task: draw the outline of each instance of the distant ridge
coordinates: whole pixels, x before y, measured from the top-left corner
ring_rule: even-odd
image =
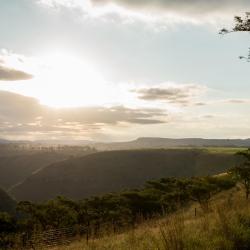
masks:
[[[168,138],[146,137],[142,137],[133,141],[127,142],[102,143],[93,144],[93,146],[100,150],[116,150],[127,149],[150,148],[163,148],[184,147],[250,147],[250,139],[212,139],[194,138],[190,138],[176,139]]]
[[[206,146],[223,146],[234,147],[232,146],[239,147],[245,147],[250,146],[250,139],[213,139],[193,138],[187,138],[175,139],[167,138],[141,137],[134,141],[136,141],[140,143],[162,144],[166,144],[174,146],[199,146],[197,147]]]
[[[172,138],[148,137],[141,137],[131,141],[113,142],[99,142],[84,140],[48,140],[26,141],[13,141],[2,139],[0,139],[0,144],[16,143],[25,144],[32,144],[55,145],[72,145],[85,146],[87,145],[95,148],[101,150],[124,150],[129,149],[152,148],[162,148],[185,147],[250,147],[250,138],[246,139],[214,139],[192,138],[182,138],[178,139]]]

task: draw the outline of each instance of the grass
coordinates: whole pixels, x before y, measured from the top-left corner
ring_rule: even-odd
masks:
[[[244,198],[244,193],[237,188],[231,190],[217,195],[211,203],[209,211],[205,214],[196,203],[186,209],[176,213],[163,219],[147,221],[143,223],[135,229],[121,234],[110,234],[99,238],[91,239],[87,244],[86,240],[80,239],[68,246],[55,248],[53,250],[126,250],[197,250],[216,250],[241,250],[250,249],[250,204]],[[195,207],[197,212],[195,217]]]

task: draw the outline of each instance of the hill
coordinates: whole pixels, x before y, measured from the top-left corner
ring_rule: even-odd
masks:
[[[220,173],[235,165],[236,159],[234,155],[225,153],[213,153],[203,150],[174,149],[164,150],[136,150],[100,152],[78,158],[71,159],[56,163],[42,169],[29,177],[23,182],[11,189],[11,194],[18,200],[43,201],[61,195],[71,198],[80,199],[94,195],[98,195],[123,189],[140,187],[147,180],[165,177],[185,177],[215,174]]]
[[[166,138],[144,137],[129,142],[125,142],[103,143],[93,143],[94,147],[99,150],[122,150],[131,149],[152,148],[164,148],[187,147],[250,147],[250,139],[213,139],[191,138],[176,139]]]
[[[19,183],[23,181],[29,176],[33,174],[37,171],[53,163],[74,157],[81,156],[95,152],[95,150],[91,148],[87,147],[67,146],[49,146],[49,147],[38,145],[36,146],[28,144],[7,144],[3,145],[0,145],[0,186],[6,190]]]
[[[36,153],[31,155],[19,155],[4,157],[0,157],[0,186],[6,189],[8,189],[12,186],[17,184],[22,181],[36,171],[54,162],[66,159],[64,155],[53,153]]]
[[[0,189],[0,212],[13,212],[15,209],[16,203],[4,190]]]

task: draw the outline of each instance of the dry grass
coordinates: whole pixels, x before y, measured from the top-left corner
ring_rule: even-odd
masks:
[[[68,246],[55,248],[53,250],[126,250],[177,250],[188,249],[193,250],[197,249],[210,250],[229,250],[240,249],[238,250],[250,249],[250,205],[244,199],[244,195],[237,187],[231,190],[217,195],[211,204],[209,212],[203,213],[196,203],[186,209],[160,220],[154,220],[149,222],[145,222],[135,229],[122,234],[112,234],[96,239],[91,239],[87,244],[86,240],[79,240]],[[197,207],[197,214],[193,213]]]

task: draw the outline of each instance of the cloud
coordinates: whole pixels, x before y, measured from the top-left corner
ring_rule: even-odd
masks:
[[[128,108],[121,106],[117,106],[113,107],[90,107],[68,108],[58,109],[51,112],[52,118],[56,117],[63,120],[71,122],[78,122],[88,124],[116,124],[120,122],[132,123],[139,124],[149,124],[162,123],[163,121],[157,119],[152,119],[153,117],[158,116],[162,116],[163,112],[159,109],[154,109],[140,108],[134,109]]]
[[[81,10],[81,14],[88,16],[106,16],[107,18],[120,20],[118,16],[128,20],[134,19],[158,23],[165,22],[169,23],[180,22],[188,22],[197,23],[210,22],[214,23],[219,20],[232,20],[233,16],[239,13],[244,13],[250,9],[250,2],[247,0],[209,0],[211,1],[205,0],[150,0],[69,0],[36,0],[41,3],[58,10],[62,7],[70,8],[75,10],[77,9]]]
[[[242,98],[237,98],[239,99],[235,98],[237,99],[224,99],[212,100],[204,102],[199,102],[194,104],[197,106],[214,105],[221,105],[219,104],[226,105],[242,105],[247,104],[247,106],[250,102],[250,99]]]
[[[167,113],[161,109],[139,108],[129,108],[121,106],[109,107],[89,107],[67,108],[62,108],[58,109],[45,106],[40,104],[36,99],[5,91],[0,91],[0,133],[7,136],[15,135],[52,136],[58,136],[65,135],[74,137],[87,136],[102,132],[106,127],[118,127],[125,123],[129,126],[133,124],[136,125],[159,124],[166,122]]]
[[[20,95],[5,91],[0,91],[0,122],[3,121],[1,122],[27,123],[32,121],[37,117],[42,114],[46,112],[45,108],[41,106],[37,100],[33,98]]]
[[[156,1],[148,0],[92,0],[91,2],[98,5],[113,4],[119,5],[128,8],[134,9],[137,11],[150,10],[154,10],[166,12],[176,12],[193,14],[197,14],[201,15],[215,12],[238,11],[246,11],[250,6],[249,0],[219,0],[221,1],[215,0],[209,0],[211,1],[203,0],[155,0]]]
[[[167,84],[166,86],[162,86],[150,88],[141,88],[133,90],[132,91],[136,93],[139,99],[145,100],[148,101],[161,101],[173,104],[182,105],[186,106],[194,103],[194,99],[202,93],[206,89],[204,86],[193,84],[179,85],[181,84]]]
[[[33,75],[32,75],[24,70],[25,60],[26,60],[23,56],[12,53],[4,49],[0,49],[0,81],[12,81],[29,80],[33,78]]]
[[[24,80],[28,80],[33,78],[33,76],[25,72],[11,68],[5,67],[1,65],[0,66],[0,81],[13,81]]]
[[[224,100],[224,102],[231,104],[249,104],[250,103],[250,99],[230,99],[228,100]]]

